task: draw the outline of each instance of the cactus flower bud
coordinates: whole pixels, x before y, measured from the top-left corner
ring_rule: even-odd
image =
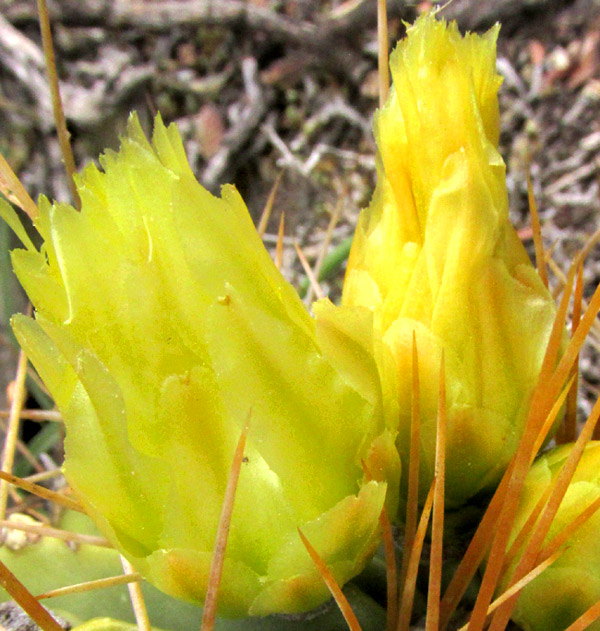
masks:
[[[564,545],[564,551],[554,563],[523,588],[511,617],[526,631],[563,631],[589,608],[600,600],[600,512],[596,511],[589,519],[574,532]],[[587,508],[600,497],[600,441],[592,441],[586,447],[546,538],[547,542],[569,525]],[[567,459],[574,444],[567,444],[552,450],[538,459],[532,467],[526,478],[519,507],[515,519],[511,540],[514,539],[544,493],[553,482]],[[598,621],[587,627],[588,631],[600,631],[600,625]],[[500,592],[507,586],[502,584]]]
[[[106,152],[100,159],[103,171],[89,165],[77,180],[83,211],[41,199],[36,227],[44,241],[39,252],[21,232],[25,248],[12,252],[13,267],[36,309],[35,320],[18,314],[12,319],[15,333],[55,399],[66,421],[65,471],[72,488],[104,534],[150,582],[171,595],[194,602],[203,602],[224,492],[238,437],[251,409],[250,431],[235,500],[219,601],[221,614],[239,615],[305,611],[328,599],[328,593],[297,532],[299,526],[342,584],[361,571],[379,541],[378,520],[388,488],[398,485],[400,466],[394,443],[395,407],[384,401],[378,372],[370,311],[359,308],[336,308],[328,302],[316,303],[314,320],[271,261],[258,236],[243,201],[233,186],[223,187],[221,199],[210,194],[193,178],[178,131],[157,119],[151,144],[134,116],[118,153]],[[14,215],[5,203],[0,209],[13,226]],[[360,462],[365,460],[374,479],[367,481]]]
[[[387,101],[374,120],[378,152],[378,183],[372,202],[361,214],[349,259],[342,304],[366,306],[372,310],[377,330],[394,356],[399,382],[400,419],[398,445],[403,465],[408,465],[413,331],[418,345],[421,393],[421,498],[432,481],[439,372],[442,350],[445,354],[448,426],[446,469],[446,499],[449,506],[462,504],[473,495],[496,484],[519,443],[532,391],[537,380],[556,308],[509,221],[504,162],[498,152],[499,124],[497,93],[501,80],[495,69],[496,27],[482,36],[471,34],[462,37],[455,23],[448,24],[429,15],[420,16],[389,59],[394,84]]]

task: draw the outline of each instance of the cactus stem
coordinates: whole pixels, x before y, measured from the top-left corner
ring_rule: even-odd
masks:
[[[298,533],[301,539],[316,567],[336,602],[348,625],[350,631],[362,631],[358,620],[335,578],[319,554],[299,528]]]
[[[225,557],[226,548],[234,505],[236,491],[244,455],[244,451],[248,434],[252,410],[250,409],[235,450],[233,460],[227,482],[215,543],[212,559],[201,627],[201,631],[213,631],[216,618],[218,595]]]

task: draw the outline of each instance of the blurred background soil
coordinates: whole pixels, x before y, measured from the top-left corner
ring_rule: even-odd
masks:
[[[359,210],[368,204],[375,180],[375,148],[370,121],[378,105],[376,0],[49,0],[62,93],[79,168],[108,147],[116,148],[130,111],[137,110],[147,131],[158,110],[166,122],[178,122],[191,163],[201,182],[216,193],[222,183],[234,182],[257,220],[276,179],[282,174],[265,240],[273,249],[281,213],[285,213],[284,274],[298,286],[304,275],[291,242],[297,239],[311,264],[319,256],[332,213],[340,212],[331,248],[351,235]],[[440,14],[457,21],[462,29],[482,31],[501,21],[497,66],[505,81],[500,93],[502,120],[501,150],[507,164],[511,214],[531,252],[526,177],[529,162],[543,227],[544,240],[559,271],[566,270],[575,253],[599,226],[600,90],[600,0],[456,0]],[[70,200],[54,129],[34,0],[0,0],[0,150],[32,194]],[[12,377],[16,355],[7,325],[9,314],[26,306],[7,270],[7,231],[3,231],[0,265],[2,333],[0,340],[0,391]],[[599,391],[598,357],[600,334],[594,329],[581,362],[583,375],[581,413],[589,410]],[[390,48],[403,36],[407,22],[433,5],[388,0]],[[600,248],[595,248],[585,269],[588,297],[600,279]],[[334,300],[339,297],[343,268],[323,286]],[[553,275],[553,287],[560,287],[560,275]]]

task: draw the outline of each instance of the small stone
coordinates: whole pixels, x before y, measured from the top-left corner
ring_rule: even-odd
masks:
[[[0,604],[0,631],[43,631],[18,604],[13,601],[8,601]],[[72,627],[70,623],[62,617],[52,614],[56,621],[67,631],[69,631]]]

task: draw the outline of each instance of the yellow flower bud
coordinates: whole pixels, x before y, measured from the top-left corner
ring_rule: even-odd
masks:
[[[597,511],[582,525],[574,533],[563,546],[564,551],[560,557],[522,590],[512,616],[516,623],[529,631],[563,631],[589,608],[600,600],[600,512]],[[546,538],[546,543],[568,526],[588,507],[600,497],[600,441],[593,441],[587,445]],[[512,542],[544,493],[553,482],[570,454],[573,444],[567,444],[552,450],[537,460],[527,475],[511,538]],[[587,627],[588,631],[600,631],[600,622],[598,621]],[[506,588],[505,584],[500,586],[499,593]]]
[[[217,199],[199,185],[188,165],[178,131],[157,119],[151,145],[134,116],[118,153],[108,152],[99,159],[104,171],[89,165],[77,182],[83,211],[41,199],[36,226],[44,242],[39,251],[23,236],[25,249],[13,251],[13,267],[36,309],[35,320],[20,315],[13,318],[14,331],[52,394],[66,421],[65,473],[76,494],[107,537],[148,580],[171,595],[195,602],[203,602],[225,487],[241,428],[251,409],[250,431],[235,501],[219,601],[221,613],[237,615],[306,611],[330,597],[298,534],[299,526],[342,584],[362,570],[379,540],[378,519],[389,488],[399,485],[399,463],[392,430],[395,406],[385,403],[377,369],[370,311],[359,308],[337,309],[327,302],[317,303],[314,320],[271,261],[235,188],[227,185]],[[364,459],[375,480],[367,481],[360,462]],[[0,210],[12,226],[15,219],[4,203]],[[393,491],[386,500],[394,507]]]
[[[362,212],[351,252],[343,294],[343,305],[363,305],[373,310],[376,328],[394,357],[398,374],[400,418],[398,445],[403,463],[408,465],[413,331],[417,339],[421,385],[422,451],[421,498],[433,477],[439,370],[442,350],[445,354],[448,420],[446,471],[447,505],[457,505],[497,483],[518,443],[555,314],[555,305],[532,265],[508,217],[505,166],[497,150],[499,131],[497,91],[501,81],[495,70],[496,26],[484,35],[460,35],[456,26],[425,14],[416,21],[390,58],[393,87],[387,102],[374,119],[378,150],[378,183],[371,205]]]

